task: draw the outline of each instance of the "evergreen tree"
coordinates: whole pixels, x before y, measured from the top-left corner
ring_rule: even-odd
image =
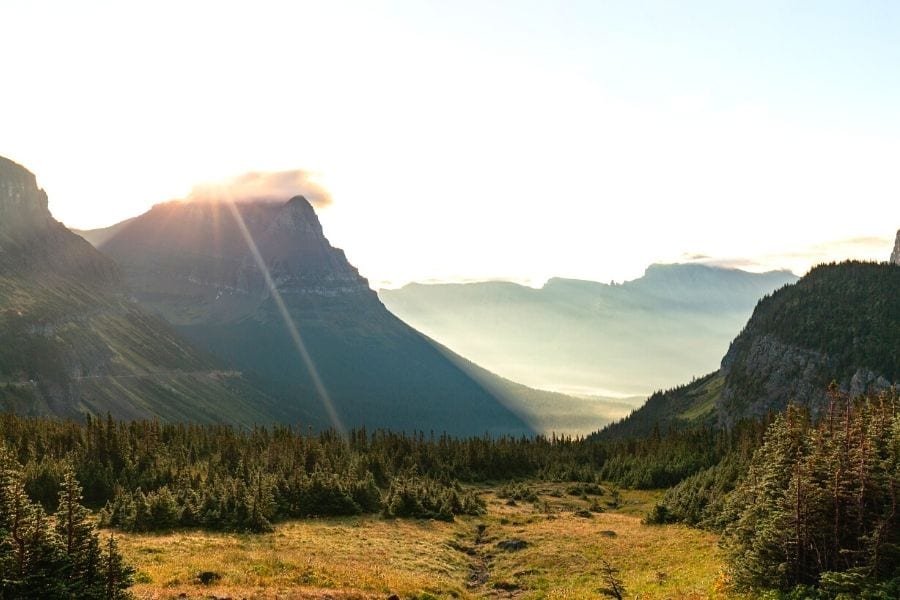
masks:
[[[60,539],[65,553],[70,563],[69,579],[70,587],[84,598],[102,597],[103,583],[100,573],[101,554],[99,540],[89,519],[89,511],[81,505],[82,489],[72,469],[67,469],[64,474],[59,496],[58,508],[55,515],[56,521],[55,530]]]
[[[133,597],[127,590],[133,584],[134,568],[127,564],[120,553],[114,536],[110,534],[103,557],[103,574],[105,591],[104,600],[123,600]]]

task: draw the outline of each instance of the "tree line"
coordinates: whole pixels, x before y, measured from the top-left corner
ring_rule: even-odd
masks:
[[[602,441],[561,436],[453,438],[449,436],[357,430],[345,437],[330,431],[316,433],[286,426],[241,430],[223,425],[194,425],[88,418],[83,423],[0,415],[0,440],[19,464],[27,495],[49,512],[55,510],[63,473],[70,468],[84,487],[84,504],[99,512],[102,524],[136,532],[184,527],[265,532],[281,519],[383,512],[387,516],[452,519],[454,515],[479,513],[483,508],[478,497],[459,483],[535,479],[590,482],[611,481],[627,487],[654,488],[669,486],[698,471],[714,465],[737,443],[733,434],[711,429],[658,432],[646,440]]]

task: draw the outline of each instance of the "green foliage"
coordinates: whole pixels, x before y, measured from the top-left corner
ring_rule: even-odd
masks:
[[[518,501],[537,502],[539,498],[537,494],[530,486],[520,483],[514,483],[501,487],[497,492],[497,497],[505,499]]]
[[[0,598],[70,598],[106,600],[120,600],[132,597],[127,591],[131,584],[133,570],[126,564],[112,539],[105,549],[101,549],[98,535],[88,519],[88,512],[81,504],[81,487],[71,470],[65,470],[59,494],[59,504],[53,527],[42,506],[34,503],[27,496],[21,469],[7,449],[0,445],[0,574]]]
[[[464,514],[477,515],[485,513],[485,503],[478,496],[470,491],[465,491],[456,483],[450,485],[432,480],[420,478],[413,475],[407,475],[395,479],[392,483],[384,502],[384,515],[390,517],[405,517],[430,518],[447,521],[454,521],[454,515]]]
[[[786,286],[759,302],[750,321],[756,333],[774,335],[786,343],[828,355],[835,361],[833,376],[840,378],[852,375],[854,370],[861,366],[867,367],[893,381],[900,379],[900,302],[900,268],[891,264],[848,261],[817,266],[795,284]],[[741,336],[734,343],[741,344]]]
[[[455,438],[357,430],[344,438],[330,431],[301,434],[286,426],[240,430],[221,425],[164,424],[153,421],[121,422],[88,418],[83,424],[0,415],[0,436],[23,465],[24,490],[41,505],[55,510],[68,468],[84,486],[82,503],[97,510],[102,524],[130,531],[163,531],[184,527],[253,532],[269,531],[281,519],[383,512],[400,515],[448,517],[478,511],[477,502],[453,483],[537,479],[574,482],[570,492],[585,496],[605,493],[597,481],[612,480],[629,487],[655,487],[675,482],[715,463],[730,451],[735,442],[731,435],[708,428],[657,434],[647,440],[605,441],[565,437],[535,438]],[[534,491],[510,483],[509,498],[533,501]]]
[[[678,518],[670,511],[666,504],[657,502],[645,516],[642,522],[649,525],[662,525],[677,522]]]
[[[733,579],[739,587],[754,590],[773,588],[788,591],[799,585],[819,585],[823,593],[856,595],[864,582],[881,582],[895,578],[900,570],[900,525],[897,513],[897,494],[900,487],[900,420],[897,394],[855,402],[832,389],[830,410],[814,425],[805,412],[791,406],[770,425],[761,448],[753,455],[747,473],[725,502],[736,517],[724,530]]]

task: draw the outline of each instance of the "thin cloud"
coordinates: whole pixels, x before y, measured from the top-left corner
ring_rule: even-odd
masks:
[[[687,261],[708,265],[741,269],[756,272],[787,269],[799,275],[803,274],[816,264],[853,259],[882,261],[887,259],[893,243],[892,239],[873,236],[840,239],[822,242],[795,249],[787,249],[783,252],[765,254],[755,257],[712,257],[698,254]]]
[[[295,196],[302,195],[314,206],[318,208],[330,205],[333,201],[330,193],[320,184],[315,181],[313,175],[303,170],[290,170],[274,172],[249,172],[220,183],[206,183],[195,186],[184,200],[190,202],[219,202],[227,200],[238,202],[283,202]]]

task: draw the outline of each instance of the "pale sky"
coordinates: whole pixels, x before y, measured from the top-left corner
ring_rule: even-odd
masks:
[[[301,170],[330,193],[332,203],[319,210],[326,234],[376,286],[418,281],[509,279],[538,284],[551,275],[608,281],[634,278],[649,264],[703,256],[705,262],[804,271],[815,261],[847,257],[887,259],[900,218],[900,2],[549,2],[423,2],[131,2],[0,0],[0,153],[35,171],[56,217],[72,227],[99,227],[139,214],[155,203],[187,195],[198,183],[222,181],[249,172]]]

